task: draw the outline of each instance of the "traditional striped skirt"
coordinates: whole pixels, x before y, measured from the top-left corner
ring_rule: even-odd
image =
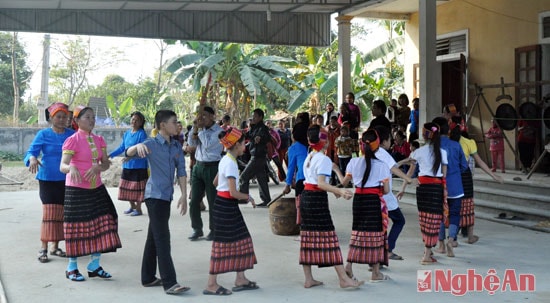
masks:
[[[387,235],[383,228],[380,197],[376,194],[359,194],[355,193],[353,201],[353,217],[352,232],[350,242],[350,249],[348,253],[347,261],[352,263],[369,264],[375,264],[380,263],[388,266]]]
[[[475,215],[473,193],[474,193],[473,182],[471,171],[467,170],[469,171],[462,173],[462,180],[464,192],[464,196],[461,201],[461,209],[460,213],[461,217],[460,223],[460,227],[466,227],[473,226],[475,221]]]
[[[252,269],[257,260],[254,251],[252,240],[241,212],[238,205],[238,200],[217,196],[212,209],[213,227],[213,231],[214,237],[212,245],[209,274],[219,274],[229,272],[237,272]]]
[[[63,225],[63,217],[64,209],[63,207],[65,191],[65,181],[45,181],[39,180],[39,193],[42,204],[43,213],[41,227],[40,240],[44,242],[55,242],[64,240]]]
[[[330,214],[327,193],[323,191],[312,191],[307,189],[302,192],[300,202],[301,224],[300,239],[300,252],[299,263],[302,265],[317,265],[320,267],[325,267],[339,265],[343,264],[343,260],[338,239]]]
[[[112,201],[104,185],[94,189],[85,189],[76,187],[66,186],[65,194],[64,217],[64,232],[66,244],[67,257],[77,257],[91,254],[92,253],[101,253],[114,252],[121,247],[121,243],[118,233],[118,217]]]
[[[440,226],[443,219],[443,213],[444,193],[442,184],[421,184],[416,188],[417,206],[419,214],[419,223],[423,241],[426,247],[430,248],[437,245]]]
[[[123,169],[119,186],[118,200],[122,201],[139,202],[143,202],[145,189],[148,178],[148,173],[147,169]]]

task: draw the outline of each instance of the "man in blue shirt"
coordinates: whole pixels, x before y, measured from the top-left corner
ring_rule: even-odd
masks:
[[[223,147],[219,140],[218,136],[223,129],[215,122],[215,113],[212,107],[205,106],[197,119],[197,125],[192,127],[188,140],[188,145],[196,148],[195,153],[196,163],[191,173],[191,199],[189,207],[189,211],[193,233],[188,237],[192,242],[203,236],[203,222],[201,216],[200,204],[205,193],[209,205],[209,209],[212,210],[217,193],[216,188],[213,183],[218,171],[218,164],[222,156]],[[213,224],[212,213],[210,210],[209,214],[209,233],[205,239],[209,241],[213,239],[212,228]]]
[[[159,131],[156,137],[148,139],[144,142],[133,146],[126,150],[125,155],[131,157],[137,155],[141,157],[147,157],[151,173],[146,185],[145,196],[145,202],[148,210],[149,222],[147,237],[144,250],[141,271],[141,282],[144,287],[162,285],[167,294],[178,294],[189,290],[191,288],[177,284],[175,271],[170,248],[170,233],[169,229],[170,207],[174,191],[174,177],[176,171],[181,192],[181,196],[177,205],[182,216],[187,213],[186,173],[185,160],[181,144],[171,137],[178,134],[177,117],[173,111],[167,110],[159,110],[155,116],[155,128]],[[156,277],[157,261],[160,275],[160,279]]]
[[[458,232],[460,221],[461,200],[464,195],[461,173],[469,169],[467,162],[462,149],[459,143],[450,139],[448,135],[449,131],[449,127],[447,119],[443,117],[436,117],[432,122],[440,126],[441,138],[441,148],[447,152],[448,161],[446,178],[447,194],[447,202],[449,210],[449,233],[446,246],[444,242],[445,238],[445,225],[442,221],[439,236],[439,247],[436,251],[440,253],[447,253],[447,256],[454,257],[453,247],[456,246],[455,239]]]

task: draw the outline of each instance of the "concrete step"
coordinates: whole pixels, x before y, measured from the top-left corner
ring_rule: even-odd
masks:
[[[479,201],[475,200],[475,215],[476,219],[481,219],[509,225],[528,229],[543,232],[550,233],[550,220],[536,220],[518,216],[510,212],[506,212],[507,216],[504,218],[499,218],[499,212],[493,208],[485,208],[477,203]],[[400,200],[400,203],[413,205],[416,206],[416,199],[415,195],[407,194]]]
[[[474,177],[475,205],[476,217],[485,219],[497,222],[546,232],[550,232],[550,191],[544,183],[522,183],[505,180],[505,184],[500,184],[482,174],[482,177]],[[402,202],[416,205],[416,196],[414,187],[408,186],[404,196]],[[401,189],[402,184],[402,180],[398,178],[393,178],[393,191],[396,193]]]

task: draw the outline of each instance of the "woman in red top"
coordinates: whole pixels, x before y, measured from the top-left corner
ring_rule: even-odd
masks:
[[[395,136],[394,141],[395,139],[395,143],[392,148],[392,157],[396,160],[394,161],[398,162],[404,159],[408,158],[411,152],[410,148],[410,144],[406,141],[406,136],[402,131],[398,131]]]

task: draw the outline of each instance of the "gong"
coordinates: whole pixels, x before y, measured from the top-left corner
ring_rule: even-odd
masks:
[[[495,119],[501,129],[506,130],[512,130],[516,128],[518,118],[517,113],[513,106],[507,103],[503,103],[498,106],[495,115]]]
[[[535,104],[531,102],[525,102],[520,105],[519,110],[519,114],[521,118],[526,119],[540,119],[541,112],[536,104]]]

